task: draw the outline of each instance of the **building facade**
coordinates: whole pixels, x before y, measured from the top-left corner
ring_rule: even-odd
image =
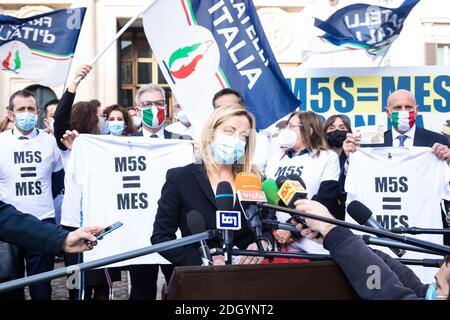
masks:
[[[423,0],[415,7],[406,21],[403,31],[381,64],[377,61],[372,61],[362,52],[344,52],[322,55],[315,55],[304,61],[300,61],[300,52],[306,48],[311,37],[316,31],[312,24],[312,16],[325,19],[339,8],[360,1],[342,0],[253,0],[270,43],[279,63],[283,67],[288,67],[301,65],[308,68],[341,67],[394,66],[450,65],[450,2],[439,0]],[[172,94],[159,69],[156,60],[146,40],[142,27],[142,20],[137,20],[106,52],[95,65],[94,69],[78,88],[77,100],[99,99],[103,106],[118,103],[132,107],[134,94],[143,83],[156,82],[165,87],[169,101],[169,116],[171,112]],[[129,0],[125,2],[117,0],[88,0],[6,1],[0,0],[0,12],[19,17],[26,17],[62,8],[88,7],[68,79],[71,81],[77,68],[84,63],[89,63],[95,55],[105,47],[128,20],[143,8],[147,2],[143,0]],[[55,97],[61,97],[63,86],[48,88],[40,86],[28,80],[19,78],[6,72],[0,72],[0,117],[4,116],[9,96],[18,89],[28,88],[37,93],[40,105]],[[369,0],[364,2],[385,6],[398,6],[403,0]]]

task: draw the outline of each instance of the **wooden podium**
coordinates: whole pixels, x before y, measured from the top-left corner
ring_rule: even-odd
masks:
[[[317,262],[274,264],[213,266],[176,267],[168,286],[163,293],[163,299],[172,300],[281,300],[304,299],[359,299],[343,273],[335,263],[326,261],[327,262]]]

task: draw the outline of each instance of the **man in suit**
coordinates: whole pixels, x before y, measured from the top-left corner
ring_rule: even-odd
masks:
[[[151,83],[143,86],[137,91],[135,99],[137,114],[142,120],[141,130],[132,135],[137,136],[142,136],[145,138],[177,139],[193,140],[190,136],[179,135],[165,130],[163,126],[167,113],[166,108],[167,106],[165,96],[165,92],[163,88],[156,84]],[[160,266],[168,284],[173,270],[173,265],[169,264],[164,265],[152,264],[146,265],[130,265],[128,268],[130,275],[131,287],[130,300],[155,300],[157,292],[157,283],[159,268]]]
[[[166,119],[167,111],[166,109],[167,105],[165,97],[165,92],[163,88],[156,84],[151,83],[143,86],[137,91],[135,99],[137,111],[137,115],[142,119],[142,123],[141,130],[132,135],[137,136],[143,136],[149,138],[178,139],[192,140],[191,136],[179,135],[166,131],[163,126]]]
[[[418,107],[415,98],[412,93],[406,90],[401,89],[392,93],[388,98],[386,111],[387,115],[393,124],[393,130],[389,130],[384,133],[384,144],[374,145],[363,145],[367,147],[393,146],[394,147],[403,146],[407,147],[412,146],[431,147],[433,152],[437,157],[450,163],[450,143],[444,136],[435,132],[427,130],[423,128],[418,128],[415,123],[418,112]],[[358,145],[353,136],[349,134],[344,142],[343,149],[347,156],[352,152],[356,151]]]
[[[370,145],[364,145],[364,147],[404,147],[410,147],[414,146],[425,147],[431,147],[434,154],[440,159],[444,160],[450,165],[450,141],[444,135],[422,128],[417,127],[415,122],[418,111],[418,107],[414,95],[408,90],[401,89],[391,93],[388,98],[386,112],[393,125],[393,129],[389,130],[384,133],[384,144]],[[343,146],[344,151],[347,156],[351,153],[357,151],[358,145],[353,135],[348,134]],[[447,219],[450,220],[450,211],[443,214],[443,226],[448,227]],[[444,236],[444,244],[450,244],[450,237]],[[346,168],[349,166],[346,164]]]

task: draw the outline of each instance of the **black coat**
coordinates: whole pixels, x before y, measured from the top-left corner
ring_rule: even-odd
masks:
[[[12,206],[1,201],[0,202],[0,241],[4,241],[31,250],[56,254],[61,253],[63,243],[68,233],[68,232],[55,225],[41,221],[31,215],[22,213]]]
[[[176,139],[189,140],[193,140],[191,136],[187,135],[181,135],[170,132],[164,129],[164,139]],[[132,136],[143,136],[143,132],[141,131],[144,129],[140,129],[142,130],[135,132],[130,135]]]
[[[177,229],[179,228],[183,237],[192,235],[187,225],[187,213],[192,210],[198,210],[204,218],[206,230],[211,230],[216,229],[216,212],[217,208],[215,200],[215,195],[209,182],[203,165],[199,164],[190,164],[184,167],[181,167],[168,170],[166,177],[166,181],[162,188],[161,198],[158,202],[158,208],[153,228],[153,233],[151,239],[152,244],[156,244],[175,239]],[[198,248],[198,244],[182,247],[162,252],[161,255],[175,265],[201,265],[201,257]],[[241,249],[245,249],[250,244],[256,240],[252,231],[248,225],[245,217],[240,208],[237,201],[233,210],[241,211],[242,229],[234,232],[233,244]],[[211,240],[207,242],[210,248],[221,247],[220,241],[216,240]],[[262,235],[272,242],[273,238],[269,230]]]

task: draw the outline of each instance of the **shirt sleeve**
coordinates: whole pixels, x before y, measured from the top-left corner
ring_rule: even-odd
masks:
[[[338,181],[340,172],[340,168],[339,159],[336,153],[329,151],[329,153],[322,176],[321,181]]]

